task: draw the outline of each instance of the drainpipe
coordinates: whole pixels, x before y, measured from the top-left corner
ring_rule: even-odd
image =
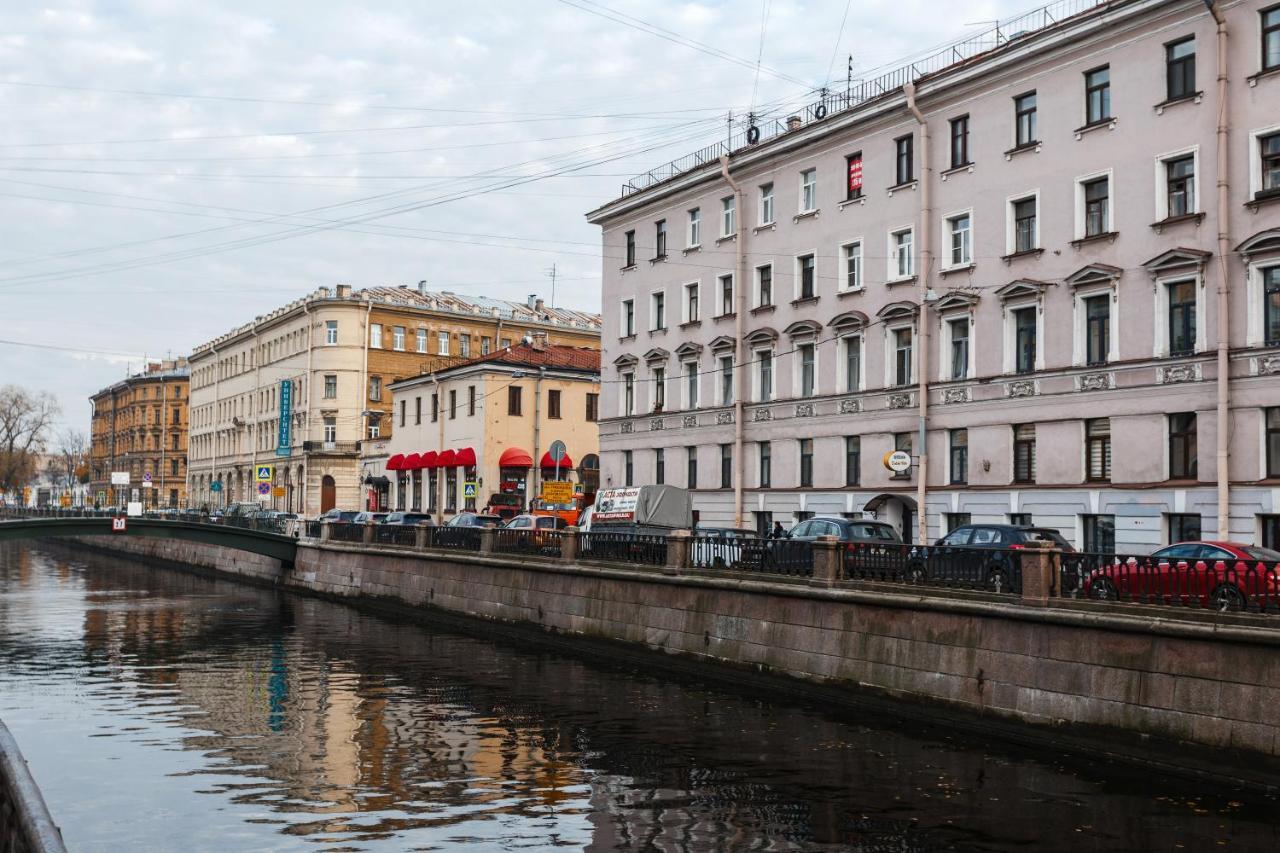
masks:
[[[926,497],[927,493],[928,460],[927,443],[929,323],[927,315],[930,275],[932,264],[931,239],[931,194],[930,137],[928,125],[915,100],[916,90],[913,82],[908,82],[903,86],[908,108],[920,126],[921,140],[921,198],[919,247],[920,251],[919,289],[920,299],[917,329],[918,429],[917,448],[918,462],[917,505],[918,542],[923,545],[928,543]]]
[[[248,429],[252,435],[251,442],[251,466],[256,476],[257,444],[260,439],[260,421],[262,412],[257,407],[262,394],[261,375],[261,369],[262,355],[260,351],[260,334],[258,330],[259,323],[256,318],[253,323],[253,347],[252,352],[255,368],[255,392],[249,399],[249,410]],[[260,495],[252,494],[249,499],[262,503]],[[257,484],[255,475],[252,488],[256,491]]]
[[[214,400],[212,421],[214,425],[211,446],[210,475],[210,488],[209,499],[211,504],[216,508],[220,494],[212,491],[212,483],[216,481],[217,475],[216,469],[218,452],[217,447],[219,436],[220,383],[221,367],[219,354],[216,348],[211,345],[210,349],[213,354],[213,361],[215,380]],[[223,484],[221,489],[225,490],[227,484]]]
[[[445,432],[445,424],[443,392],[440,385],[438,377],[433,370],[431,377],[436,403],[433,407],[433,414],[437,417],[438,429],[438,453],[444,452]],[[437,468],[436,488],[432,489],[432,497],[435,502],[437,526],[443,525],[443,492],[446,487],[445,469]],[[430,485],[430,476],[427,474],[427,484]]]
[[[541,446],[541,390],[542,382],[545,376],[545,367],[539,367],[535,380],[534,404],[533,457],[533,467],[530,478],[530,487],[526,502],[529,506],[536,495],[540,494],[539,484],[540,476]]]
[[[360,387],[358,393],[360,431],[357,447],[362,447],[365,437],[368,433],[368,416],[364,414],[368,409],[368,377],[372,299],[370,296],[366,304],[366,315],[364,325],[363,362]],[[365,491],[363,483],[363,463],[362,458],[358,461],[357,480],[358,489]],[[365,498],[366,506],[368,502],[366,494]]]
[[[310,298],[306,297],[303,303],[304,314],[306,318],[307,338],[308,343],[305,382],[306,391],[303,400],[305,406],[304,415],[302,464],[303,468],[301,482],[297,484],[298,496],[297,502],[298,514],[305,518],[307,514],[306,509],[306,499],[308,494],[306,486],[309,476],[309,458],[306,448],[310,438],[311,414],[310,406],[313,378],[313,354],[315,331],[312,327],[310,311]]]
[[[744,456],[744,404],[746,357],[744,341],[744,320],[746,308],[745,294],[746,290],[745,251],[746,232],[743,226],[744,209],[742,188],[731,176],[729,170],[729,156],[725,154],[720,156],[721,174],[734,193],[735,201],[736,260],[734,278],[735,327],[734,416],[734,452],[735,468],[733,481],[734,493],[734,527],[743,527],[743,485],[745,469]]]
[[[1217,101],[1218,109],[1216,147],[1218,245],[1217,250],[1218,279],[1217,286],[1216,471],[1218,525],[1218,540],[1229,540],[1230,503],[1229,436],[1230,381],[1229,372],[1229,245],[1228,82],[1227,62],[1228,36],[1225,18],[1213,0],[1205,0],[1205,5],[1217,24]]]

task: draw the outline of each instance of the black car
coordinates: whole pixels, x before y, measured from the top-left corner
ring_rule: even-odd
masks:
[[[832,536],[843,542],[902,543],[901,537],[894,527],[884,522],[862,519],[850,519],[833,516],[824,516],[807,519],[796,524],[787,534],[788,539],[802,541],[813,541],[822,536]]]
[[[467,512],[463,512],[454,516],[446,522],[445,527],[473,527],[500,526],[503,520],[500,516]]]
[[[937,541],[934,546],[916,549],[908,565],[908,578],[916,582],[931,582],[980,587],[996,592],[1020,592],[1022,583],[1021,561],[1015,552],[1033,543],[1046,543],[1063,552],[1073,552],[1074,548],[1055,529],[1028,525],[996,524],[966,524],[958,527]]]
[[[434,521],[430,514],[410,511],[395,511],[389,513],[381,523],[385,525],[415,525],[420,523],[424,524],[433,525]]]

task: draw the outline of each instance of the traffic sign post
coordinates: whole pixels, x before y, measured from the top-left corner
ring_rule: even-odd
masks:
[[[559,440],[554,440],[551,445],[548,452],[555,464],[555,479],[559,482],[560,464],[567,454],[567,450],[565,444]]]
[[[274,477],[274,470],[273,466],[267,465],[256,465],[256,481],[260,483],[269,483],[273,481]]]
[[[463,485],[463,495],[465,499],[475,499],[478,495],[478,483],[474,481],[466,481]]]
[[[271,486],[269,482],[260,482],[257,486],[257,491],[260,496],[268,496],[271,492]]]

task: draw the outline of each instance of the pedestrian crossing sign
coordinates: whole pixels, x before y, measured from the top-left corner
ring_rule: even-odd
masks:
[[[256,466],[256,481],[260,483],[270,483],[273,479],[273,466],[265,465]]]
[[[467,482],[464,482],[463,493],[464,498],[469,499],[476,498],[478,493],[478,484],[472,480]]]

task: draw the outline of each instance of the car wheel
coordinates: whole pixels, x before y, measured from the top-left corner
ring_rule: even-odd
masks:
[[[1243,611],[1247,609],[1247,600],[1243,593],[1236,587],[1230,584],[1224,584],[1213,591],[1210,597],[1211,604],[1217,611]]]
[[[1109,580],[1105,578],[1100,578],[1091,583],[1089,590],[1089,596],[1091,599],[1111,601],[1119,600],[1118,591],[1113,583]]]
[[[997,593],[1007,593],[1012,591],[1009,583],[1008,576],[1004,569],[1000,568],[994,568],[988,571],[986,585],[988,590]]]

